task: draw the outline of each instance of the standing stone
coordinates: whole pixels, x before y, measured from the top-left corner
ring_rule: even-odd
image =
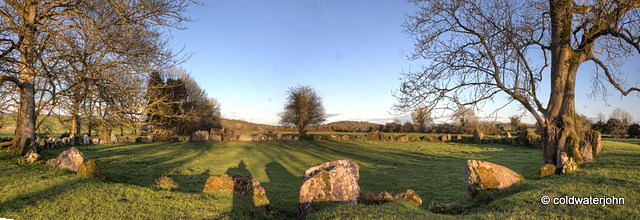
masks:
[[[223,141],[233,141],[237,140],[236,137],[235,131],[230,129],[226,129],[225,127],[223,134]]]
[[[253,141],[253,137],[252,136],[248,134],[243,132],[243,133],[240,134],[238,138],[238,141]]]
[[[277,132],[276,136],[276,140],[281,140],[282,138],[282,133],[281,132]]]
[[[341,140],[349,140],[349,136],[347,135],[342,135],[341,138]]]
[[[209,133],[208,131],[200,130],[193,133],[190,139],[190,141],[195,142],[205,142],[209,140]]]
[[[463,178],[467,191],[467,195],[470,200],[474,198],[480,191],[491,189],[504,189],[509,187],[520,180],[524,179],[521,175],[503,166],[502,166],[488,162],[476,160],[468,160],[463,170]]]
[[[444,142],[448,141],[447,137],[448,136],[444,135],[440,137],[439,140]]]
[[[359,178],[359,166],[354,162],[347,160],[338,160],[325,163],[318,166],[312,167],[304,172],[302,185],[300,189],[299,206],[300,216],[305,216],[313,210],[313,203],[322,201],[343,202],[350,204],[357,204],[360,188],[357,182]]]
[[[459,133],[456,138],[457,141],[461,141],[463,139],[461,135]]]
[[[583,141],[580,141],[579,147],[579,151],[582,158],[581,164],[582,163],[588,163],[593,161],[593,153],[594,151],[592,146],[589,141]]]
[[[92,144],[91,143],[91,142],[89,138],[88,134],[84,134],[83,136],[83,140],[82,138],[83,142],[82,145]]]
[[[447,136],[447,141],[451,141],[452,139],[451,135],[449,134],[445,135]]]
[[[474,128],[473,137],[473,142],[477,144],[483,143],[482,142],[484,136],[483,133],[480,129],[476,128],[475,130]]]
[[[601,133],[597,131],[593,130],[591,130],[585,134],[586,138],[585,136],[586,141],[588,141],[592,147],[593,153],[592,151],[592,156],[594,157],[598,156],[602,148],[601,143]]]
[[[94,144],[100,144],[100,140],[97,138],[93,138],[91,142],[89,143]]]
[[[210,140],[213,141],[219,142],[222,141],[222,135],[220,134],[211,134],[210,136]]]
[[[266,141],[267,139],[268,138],[264,135],[262,134],[258,134],[253,137],[253,141]]]
[[[116,137],[115,134],[111,134],[110,137],[110,143],[117,143],[118,142]]]
[[[292,135],[286,135],[281,139],[286,140],[292,140]]]
[[[369,132],[366,136],[366,139],[369,140],[381,140],[379,131],[371,131],[373,132]]]
[[[56,158],[48,160],[46,163],[47,165],[55,167],[59,169],[68,169],[74,172],[76,172],[79,166],[83,163],[84,159],[84,157],[82,153],[75,147],[72,147],[68,150],[64,151],[59,154]]]
[[[293,136],[293,140],[296,141],[297,141],[301,138],[298,136]]]
[[[510,139],[508,138],[512,138],[512,136],[510,132],[505,132],[505,138]]]
[[[496,139],[498,140],[502,139],[502,136],[499,134],[497,134]]]
[[[265,189],[261,186],[260,182],[256,180],[249,177],[244,176],[240,175],[234,175],[233,177],[229,177],[226,173],[222,176],[212,176],[207,179],[205,186],[203,190],[204,193],[213,193],[222,192],[243,194],[247,194],[251,193],[255,207],[268,207],[270,203],[266,195]]]
[[[398,142],[405,142],[409,141],[409,136],[407,135],[401,135],[403,136],[399,136],[397,139]]]

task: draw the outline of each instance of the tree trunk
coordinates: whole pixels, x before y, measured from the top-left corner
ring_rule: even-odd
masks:
[[[9,152],[18,152],[22,155],[26,155],[32,148],[35,137],[36,114],[35,113],[35,80],[36,70],[34,66],[37,61],[36,39],[36,16],[38,1],[32,1],[27,3],[23,12],[24,21],[23,25],[24,29],[20,30],[19,36],[24,37],[19,49],[22,63],[20,66],[19,82],[20,96],[16,125],[16,130],[12,145],[9,149]]]
[[[575,88],[576,76],[579,65],[585,60],[584,52],[574,52],[570,46],[571,39],[572,19],[573,15],[571,12],[572,0],[550,0],[551,12],[551,22],[552,26],[551,31],[551,91],[548,106],[544,115],[545,121],[538,124],[542,132],[542,136],[543,160],[545,164],[553,164],[560,169],[562,165],[560,155],[563,151],[569,156],[579,163],[582,159],[578,149],[580,140],[580,137],[576,130],[575,121],[576,116],[575,107]]]
[[[81,123],[80,119],[79,112],[81,101],[79,98],[75,97],[73,97],[72,109],[71,116],[71,121],[70,136],[77,136],[81,135]],[[77,96],[77,94],[74,94],[74,96]]]

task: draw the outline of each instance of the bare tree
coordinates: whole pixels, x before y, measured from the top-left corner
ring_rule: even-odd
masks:
[[[610,84],[623,95],[640,91],[638,87],[626,87],[619,79],[619,72],[610,65],[640,51],[640,1],[631,0],[609,1],[584,1],[562,0],[536,1],[495,0],[483,1],[459,0],[409,0],[421,9],[415,14],[408,16],[408,21],[405,25],[406,32],[415,38],[415,50],[412,59],[428,59],[431,63],[418,72],[403,73],[404,78],[396,95],[399,102],[395,107],[401,110],[425,103],[431,108],[437,108],[447,101],[456,105],[478,106],[498,94],[505,94],[523,107],[532,115],[541,131],[544,163],[561,166],[560,155],[564,151],[578,162],[582,161],[579,151],[580,135],[576,132],[575,87],[578,68],[585,62],[593,62],[597,67],[593,75],[594,91],[606,95],[605,84]],[[540,100],[539,85],[544,76],[550,83],[549,98],[546,105]]]
[[[326,116],[321,97],[309,86],[298,86],[298,87],[289,88],[287,101],[284,108],[284,112],[280,113],[280,124],[287,126],[293,126],[297,128],[300,135],[305,136],[307,131],[306,128],[310,125],[318,125],[326,120]]]
[[[431,113],[428,108],[427,108],[423,106],[419,106],[415,108],[411,114],[412,119],[413,123],[416,127],[416,131],[422,133],[426,132],[426,125],[433,122],[433,120],[431,117]]]
[[[473,131],[476,127],[478,123],[478,120],[473,109],[465,107],[464,105],[459,105],[457,109],[454,111],[453,118],[460,124],[461,128],[465,133],[469,133]]]
[[[36,120],[36,104],[37,86],[55,84],[62,74],[67,74],[62,70],[69,65],[68,53],[76,48],[81,48],[85,41],[79,40],[71,33],[81,28],[94,40],[105,43],[102,46],[109,47],[112,53],[101,53],[101,56],[118,58],[119,52],[131,53],[137,51],[129,46],[143,44],[137,39],[157,40],[163,37],[160,27],[175,27],[186,18],[181,15],[187,6],[195,2],[188,0],[172,1],[166,0],[152,1],[90,0],[86,1],[68,0],[53,1],[29,0],[18,0],[0,2],[0,15],[2,19],[0,26],[0,61],[2,65],[0,83],[11,82],[17,87],[15,93],[19,95],[15,137],[8,150],[25,154],[31,149],[31,143],[35,140]],[[124,55],[121,65],[132,64]],[[56,100],[54,92],[49,100]],[[93,72],[101,77],[104,72]],[[80,26],[77,21],[85,21]],[[145,41],[150,44],[155,41]],[[153,35],[140,35],[149,33]],[[117,66],[109,69],[115,70]]]
[[[629,126],[632,122],[633,124],[633,116],[628,112],[620,108],[617,108],[611,113],[610,118],[618,119],[622,124],[624,127]]]

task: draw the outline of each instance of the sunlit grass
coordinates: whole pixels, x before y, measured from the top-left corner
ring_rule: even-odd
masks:
[[[334,206],[322,210],[309,217],[318,218],[358,218],[362,219],[400,217],[408,218],[459,217],[499,218],[525,216],[556,217],[601,217],[605,215],[622,218],[631,215],[640,216],[638,205],[640,178],[640,146],[606,141],[601,156],[576,173],[536,180],[538,169],[541,164],[541,150],[509,145],[483,145],[431,142],[329,141],[211,142],[187,143],[117,144],[79,147],[87,159],[95,159],[107,178],[106,182],[76,176],[65,171],[54,170],[43,165],[19,165],[17,156],[0,152],[0,180],[2,189],[0,193],[0,217],[27,219],[40,218],[186,218],[191,219],[237,217],[257,218],[248,210],[234,208],[243,204],[228,194],[211,195],[200,193],[207,178],[212,175],[233,174],[249,175],[261,182],[271,203],[274,218],[295,218],[297,214],[298,197],[302,174],[307,168],[330,160],[350,159],[361,165],[359,183],[363,191],[379,192],[384,190],[396,192],[412,189],[423,199],[423,206],[418,208],[396,203],[379,206]],[[527,180],[492,200],[467,202],[462,179],[462,168],[467,159],[480,159],[503,165],[523,175]],[[539,200],[544,193],[550,196],[577,195],[595,196],[612,195],[628,198],[626,205],[602,207],[542,205]],[[451,215],[436,215],[430,212],[435,203],[449,203],[458,200],[464,201]],[[162,175],[170,176],[180,187],[171,191],[160,190],[153,186]],[[64,148],[43,151],[44,160],[57,156]]]

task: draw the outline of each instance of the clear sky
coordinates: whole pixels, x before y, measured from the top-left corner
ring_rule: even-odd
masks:
[[[390,108],[396,102],[391,93],[398,88],[401,69],[418,70],[425,61],[411,61],[406,58],[413,50],[413,41],[402,30],[405,14],[414,12],[416,8],[406,1],[360,0],[343,1],[335,0],[293,0],[257,1],[235,0],[206,0],[204,6],[192,6],[187,15],[197,20],[184,25],[188,30],[172,31],[171,45],[177,50],[184,48],[184,53],[192,53],[192,57],[182,65],[207,92],[209,96],[218,99],[222,106],[222,117],[275,125],[279,121],[277,114],[283,110],[287,88],[299,85],[308,85],[313,87],[323,99],[328,121],[353,120],[383,123],[398,117],[405,121],[409,117],[390,114]],[[608,98],[608,107],[603,101],[586,98],[590,92],[592,65],[583,65],[578,76],[576,111],[594,118],[599,111],[607,115],[618,106],[632,113],[636,121],[640,120],[640,97],[636,94],[622,98],[617,94]],[[640,57],[636,56],[624,67],[629,73],[626,82],[639,82]],[[478,115],[486,115],[507,99],[497,96],[495,102],[487,104]],[[500,112],[497,119],[503,121],[519,109],[518,105],[513,104]],[[447,114],[438,114],[448,119]],[[549,89],[546,85],[541,90]]]

